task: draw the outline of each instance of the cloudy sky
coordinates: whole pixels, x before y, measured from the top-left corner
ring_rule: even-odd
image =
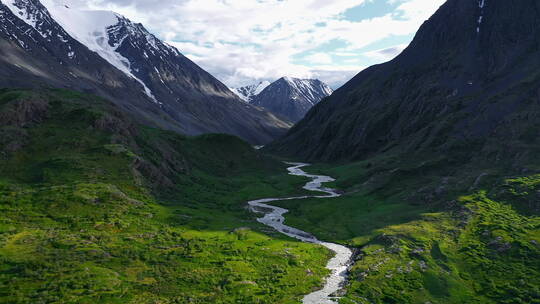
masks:
[[[188,57],[232,88],[264,80],[274,80],[283,76],[307,78],[318,78],[328,83],[334,88],[338,87],[367,66],[386,61],[396,56],[406,47],[423,21],[435,12],[445,0],[159,0],[79,0],[87,8],[113,10],[143,24],[160,38],[175,46]]]

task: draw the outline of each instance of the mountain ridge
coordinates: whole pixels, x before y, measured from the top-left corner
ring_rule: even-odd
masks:
[[[289,77],[285,76],[271,83],[261,82],[259,84],[240,88],[233,90],[249,103],[266,109],[271,112],[290,121],[295,122],[299,121],[307,112],[312,107],[318,103],[324,98],[332,94],[333,90],[323,82],[317,79],[304,79]]]
[[[53,17],[63,16],[64,24],[85,23],[90,13],[63,6],[53,6],[53,14],[38,0],[3,0],[0,5],[4,18],[2,24],[3,31],[1,57],[3,67],[1,86],[31,88],[46,86],[75,89],[99,95],[112,100],[147,124],[191,135],[207,133],[226,133],[236,135],[255,144],[263,144],[284,133],[290,125],[262,109],[245,104],[223,84],[172,47],[163,43],[144,28],[115,13],[108,13],[109,23],[118,22],[112,26],[99,25],[99,37],[77,37],[83,44],[69,34],[75,30],[66,31]],[[15,7],[15,15],[9,7]],[[4,2],[11,4],[5,7]],[[52,4],[47,2],[49,9]]]
[[[538,54],[539,41],[538,32],[539,3],[527,0],[527,5],[513,5],[513,1],[502,3],[489,1],[481,2],[458,0],[449,0],[419,29],[411,45],[392,61],[371,67],[361,72],[332,95],[327,101],[315,107],[283,138],[268,146],[267,151],[305,159],[331,161],[365,159],[378,153],[392,150],[401,153],[415,153],[421,151],[457,151],[473,148],[473,142],[477,149],[489,149],[492,154],[507,153],[489,143],[495,134],[499,139],[518,141],[517,145],[524,144],[519,139],[539,124],[538,103],[538,92],[533,84],[540,82]],[[532,143],[539,139],[533,136]]]

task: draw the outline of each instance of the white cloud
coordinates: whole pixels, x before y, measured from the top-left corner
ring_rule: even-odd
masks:
[[[373,51],[362,53],[362,55],[373,58],[374,59],[382,62],[390,60],[394,58],[402,52],[408,45],[406,44],[401,44],[389,48],[381,49]]]
[[[324,81],[338,83],[338,78],[343,82],[348,80],[336,75],[352,76],[363,67],[353,58],[361,55],[357,50],[385,38],[397,35],[407,35],[415,32],[422,22],[429,17],[445,0],[374,0],[398,3],[397,9],[391,13],[355,22],[342,17],[344,12],[371,0],[173,0],[92,0],[85,1],[77,0],[79,4],[94,9],[106,9],[113,10],[143,24],[153,32],[175,46],[190,58],[230,86],[244,85],[262,79],[274,80],[284,75],[300,77],[320,77]],[[347,45],[346,49],[322,52],[316,49],[333,41],[342,41]],[[348,57],[347,61],[334,61],[331,55]],[[302,54],[307,54],[302,60],[306,65],[299,64],[295,59]],[[367,55],[384,61],[382,54],[372,53]],[[351,64],[343,67],[344,62]],[[345,67],[348,73],[342,72]]]
[[[314,53],[303,58],[307,61],[314,64],[330,64],[333,62],[332,58],[329,54],[325,53]]]

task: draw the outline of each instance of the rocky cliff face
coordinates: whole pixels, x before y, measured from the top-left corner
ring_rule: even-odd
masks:
[[[287,77],[283,77],[268,86],[257,95],[252,97],[251,104],[262,107],[279,116],[293,122],[297,122],[302,119],[309,110],[324,98],[332,94],[333,90],[320,80],[314,79],[302,79]]]
[[[1,0],[0,5],[0,86],[32,88],[46,86],[74,89],[98,95],[112,100],[146,124],[173,130],[190,135],[206,133],[226,133],[239,136],[255,144],[265,143],[284,133],[290,125],[264,110],[244,103],[223,84],[185,57],[176,49],[162,42],[150,33],[140,24],[136,24],[121,16],[110,12],[91,12],[74,10],[67,6],[43,6],[39,0]]]
[[[448,0],[420,29],[410,46],[398,57],[387,63],[371,67],[361,72],[324,102],[313,108],[286,136],[269,147],[271,151],[307,159],[326,160],[361,159],[386,151],[409,153],[428,151],[436,153],[481,153],[494,160],[518,153],[537,151],[540,134],[540,12],[540,3],[534,0],[506,1],[484,0]]]

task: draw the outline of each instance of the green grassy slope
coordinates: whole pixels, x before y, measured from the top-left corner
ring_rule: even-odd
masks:
[[[351,271],[347,294],[341,303],[536,303],[540,303],[540,183],[540,157],[532,152],[528,158],[521,157],[519,167],[504,166],[506,162],[516,164],[514,160],[509,159],[496,163],[490,161],[456,164],[432,155],[416,158],[412,156],[390,157],[386,154],[361,162],[342,165],[317,165],[308,170],[337,177],[337,181],[331,185],[343,190],[344,196],[336,199],[280,202],[281,205],[292,210],[287,219],[290,225],[313,232],[322,239],[340,242],[359,249],[357,259]]]
[[[286,195],[299,191],[303,179],[286,175],[283,164],[262,156],[245,143],[231,136],[211,135],[189,138],[170,132],[142,127],[129,119],[107,102],[95,97],[64,90],[40,91],[0,90],[0,303],[298,303],[300,297],[319,285],[327,270],[323,269],[329,253],[321,247],[300,243],[269,231],[254,221],[254,216],[245,209],[247,199]]]

